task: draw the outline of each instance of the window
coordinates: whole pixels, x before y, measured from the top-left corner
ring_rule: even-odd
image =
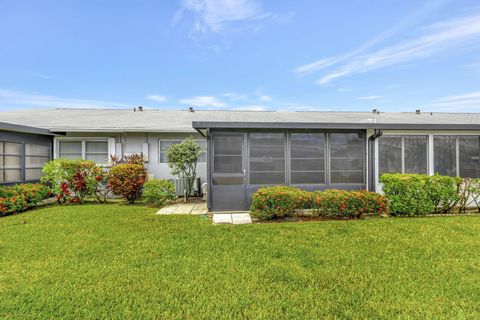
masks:
[[[434,136],[434,172],[441,175],[456,176],[457,172],[456,153],[457,137],[451,136]]]
[[[92,160],[100,164],[107,164],[109,160],[109,155],[108,140],[100,140],[58,140],[58,158],[79,159]]]
[[[383,136],[378,139],[378,151],[379,173],[381,175],[385,173],[409,173],[426,174],[428,171],[428,136],[413,136]]]
[[[285,184],[285,133],[252,133],[249,135],[250,143],[249,153],[250,163],[250,184]]]
[[[85,149],[85,159],[88,160],[92,160],[96,162],[97,163],[108,163],[109,152],[108,151],[108,142],[106,141],[86,141],[85,144],[86,144]]]
[[[5,182],[18,182],[22,181],[22,144],[9,142],[0,141],[0,183]]]
[[[172,145],[176,144],[180,144],[183,140],[160,140],[159,143],[159,154],[160,152],[159,159],[160,163],[168,163],[167,154],[167,149]],[[198,159],[198,163],[206,162],[206,141],[204,140],[198,140],[197,143],[202,147],[203,151],[200,155]]]
[[[459,136],[458,139],[458,146],[459,172],[461,177],[465,177],[476,178],[480,177],[480,138],[477,136]]]
[[[292,133],[290,136],[290,179],[292,184],[325,184],[325,133]]]
[[[50,160],[50,147],[46,145],[30,144],[25,144],[25,180],[28,181],[37,180],[41,177],[44,164]]]
[[[333,184],[337,183],[340,184],[360,184],[364,183],[364,172],[365,144],[364,133],[331,133],[329,137],[330,153],[330,182]]]

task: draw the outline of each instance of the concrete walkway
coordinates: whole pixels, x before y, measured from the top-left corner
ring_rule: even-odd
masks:
[[[213,216],[213,223],[216,224],[251,224],[252,222],[251,216],[250,216],[249,212],[233,212],[231,213],[224,212],[220,213],[214,213]]]
[[[181,214],[202,215],[206,215],[208,211],[206,203],[178,203],[170,205],[169,205],[162,208],[158,211],[157,210],[157,214],[163,214],[167,215],[172,214]]]

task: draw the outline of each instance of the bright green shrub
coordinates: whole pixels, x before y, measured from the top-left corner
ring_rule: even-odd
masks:
[[[325,191],[319,191],[315,192],[312,202],[313,214],[322,217],[338,218],[336,217],[357,218],[362,218],[366,213],[384,214],[388,214],[388,204],[386,199],[382,195],[372,192],[364,191],[327,190]]]
[[[438,175],[432,176],[427,176],[427,186],[430,198],[433,203],[434,207],[435,213],[447,213],[452,211],[452,209],[456,207],[462,197],[461,190],[463,180],[459,177],[454,177]]]
[[[312,194],[306,191],[300,190],[296,188],[287,186],[276,186],[272,187],[259,188],[252,196],[251,213],[253,217],[266,220],[277,218],[292,216],[294,215],[296,209],[308,208],[311,204]]]
[[[86,197],[95,195],[100,183],[103,179],[104,172],[102,168],[97,165],[94,161],[84,160],[60,159],[55,159],[45,164],[42,170],[43,174],[41,181],[50,185],[59,203],[83,203]]]
[[[432,190],[429,186],[429,176],[417,174],[384,174],[380,177],[380,181],[383,185],[382,191],[389,202],[389,211],[391,215],[407,215],[409,216],[424,215],[435,211],[435,205],[432,199]]]
[[[172,201],[176,198],[176,194],[175,185],[173,182],[166,180],[154,179],[148,181],[144,184],[143,191],[143,197],[146,203],[161,207],[167,204]]]
[[[147,178],[147,172],[145,168],[142,164],[122,164],[114,166],[110,169],[107,186],[114,194],[122,197],[132,204],[141,196],[143,186]]]
[[[8,187],[0,187],[0,216],[7,215],[23,211],[29,208],[38,205],[43,200],[47,198],[51,195],[50,190],[47,186],[40,184],[20,184]]]

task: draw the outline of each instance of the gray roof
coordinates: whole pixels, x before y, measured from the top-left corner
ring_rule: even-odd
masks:
[[[141,112],[124,109],[36,109],[32,110],[22,110],[7,112],[0,112],[0,121],[21,125],[47,129],[53,132],[82,132],[86,131],[97,132],[192,132],[196,129],[215,128],[336,128],[356,128],[361,129],[368,128],[391,129],[433,129],[480,130],[480,113],[402,113],[389,112],[377,114],[370,112],[311,112],[227,111],[217,111],[199,110],[192,112],[185,110],[170,110],[146,109]]]

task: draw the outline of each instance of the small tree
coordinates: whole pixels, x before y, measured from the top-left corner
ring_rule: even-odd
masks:
[[[203,150],[201,146],[195,142],[194,138],[190,137],[177,144],[171,145],[167,150],[167,157],[169,166],[172,174],[185,179],[184,188],[184,197],[186,202],[191,193],[196,176],[196,170],[198,159]]]

